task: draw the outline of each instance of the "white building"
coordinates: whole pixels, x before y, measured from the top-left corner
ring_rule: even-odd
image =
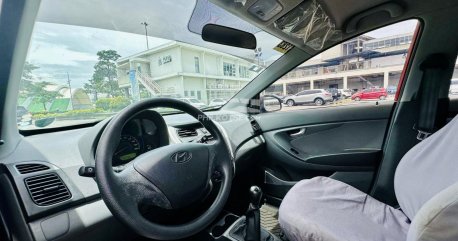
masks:
[[[283,95],[295,94],[301,90],[310,89],[326,89],[331,88],[359,90],[374,87],[382,87],[387,88],[391,91],[395,91],[399,81],[406,57],[407,52],[411,42],[413,34],[409,33],[385,38],[372,38],[364,35],[347,41],[323,52],[317,57],[307,61],[283,77],[265,91],[271,93]]]
[[[213,99],[218,98],[228,99],[232,96],[252,79],[256,73],[249,70],[254,64],[249,61],[220,52],[179,42],[171,42],[128,57],[119,59],[117,63],[118,69],[118,81],[119,87],[135,100],[139,99],[139,89],[145,88],[153,96],[167,96],[196,98],[207,104]]]

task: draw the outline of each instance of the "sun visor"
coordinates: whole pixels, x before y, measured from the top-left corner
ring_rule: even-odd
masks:
[[[312,1],[306,1],[300,4],[285,15],[276,20],[273,24],[275,28],[292,37],[301,40],[306,46],[316,50],[320,50],[327,46],[329,46],[333,43],[340,41],[342,39],[342,35],[341,31],[336,29],[334,21],[328,16],[321,5],[314,0]]]
[[[197,0],[196,5],[194,9],[188,24],[188,29],[192,32],[201,35],[203,27],[208,24],[215,24],[236,29],[255,34],[261,31],[260,29],[237,17],[233,15],[227,11],[206,0]]]

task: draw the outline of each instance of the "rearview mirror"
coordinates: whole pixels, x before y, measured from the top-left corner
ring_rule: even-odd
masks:
[[[209,42],[225,45],[242,48],[251,49],[255,50],[257,43],[256,38],[253,34],[240,30],[219,25],[211,24],[206,24],[202,30],[202,39]]]
[[[262,112],[271,112],[278,111],[282,109],[282,100],[275,96],[271,95],[264,95],[261,100],[262,102],[261,101]]]

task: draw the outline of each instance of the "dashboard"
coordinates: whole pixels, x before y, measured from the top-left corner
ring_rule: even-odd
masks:
[[[99,225],[113,218],[111,214],[101,199],[97,184],[94,178],[83,177],[78,175],[78,171],[81,166],[94,166],[98,140],[111,119],[106,119],[91,127],[71,130],[47,133],[23,137],[13,153],[5,157],[2,162],[16,192],[2,195],[17,199],[20,203],[18,209],[24,217],[26,224],[36,240],[49,240],[49,235],[59,233],[65,236],[74,236],[75,240],[85,239],[79,236],[84,227]],[[163,116],[154,111],[146,110],[134,116],[127,122],[122,131],[117,149],[112,160],[115,171],[145,152],[171,144],[189,142],[211,143],[214,141],[210,133],[195,119],[187,114],[178,114]],[[244,163],[249,162],[251,157],[264,144],[264,140],[248,115],[230,111],[215,111],[206,113],[215,123],[221,131],[232,153],[235,167],[237,172],[243,170]],[[27,185],[38,185],[34,181],[39,181],[44,177],[49,178],[58,183],[59,199],[45,200],[36,198]],[[58,221],[68,223],[65,230],[54,230],[64,225],[49,225],[49,231],[45,222],[53,223]]]

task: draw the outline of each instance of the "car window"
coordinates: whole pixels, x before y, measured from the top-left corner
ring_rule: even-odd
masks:
[[[274,94],[282,97],[285,106],[281,111],[286,111],[319,107],[335,107],[347,105],[373,105],[377,102],[393,103],[397,88],[418,21],[414,20],[408,20],[391,25],[366,33],[337,45],[308,60],[286,74],[264,90],[262,94]],[[319,96],[323,101],[305,100],[295,99],[294,95],[304,90],[313,90],[321,89],[312,93],[320,93],[322,88],[328,91]],[[348,90],[347,95],[336,89]],[[360,95],[364,93],[371,93],[368,95]]]
[[[35,124],[48,120],[46,128],[63,127],[99,121],[114,115],[124,108],[141,100],[159,97],[177,98],[190,103],[183,98],[192,98],[196,107],[205,108],[215,99],[230,99],[285,52],[277,46],[281,40],[208,1],[181,1],[178,7],[168,1],[154,1],[155,7],[148,10],[149,15],[155,17],[140,21],[109,13],[119,8],[108,0],[104,0],[93,4],[106,5],[104,18],[87,19],[85,9],[72,1],[59,1],[59,9],[74,9],[71,17],[59,12],[51,1],[42,1],[31,38],[30,46],[24,67],[18,94],[17,105],[22,106],[32,115],[32,122],[18,121],[21,130],[44,128]],[[217,24],[250,32],[256,36],[258,47],[256,51],[206,42],[200,36],[202,29],[208,23]],[[128,15],[136,16],[143,15],[143,10],[138,6],[131,6]],[[156,109],[163,114],[177,112],[171,108]],[[103,21],[112,24],[99,24]]]

